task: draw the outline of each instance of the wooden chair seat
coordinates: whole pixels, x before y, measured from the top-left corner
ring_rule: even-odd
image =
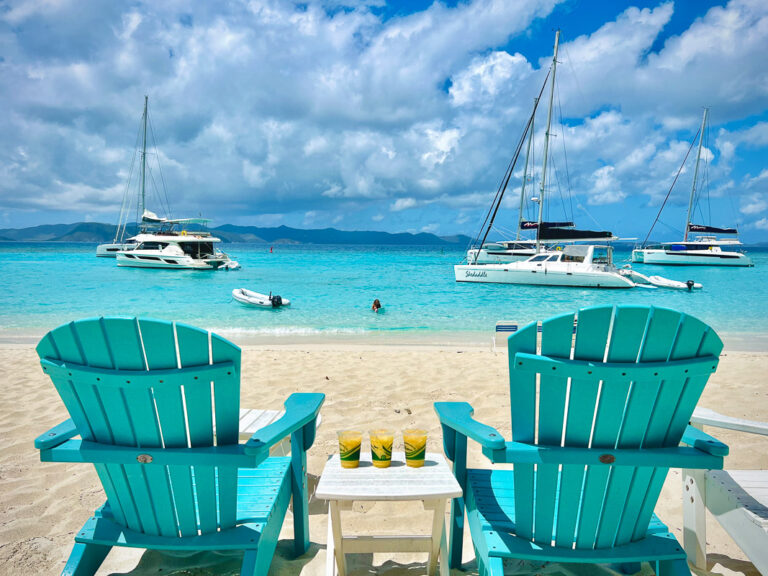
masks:
[[[515,537],[515,505],[514,472],[510,470],[496,470],[474,469],[467,472],[467,483],[466,506],[478,516],[472,520],[481,527],[485,544],[483,548],[487,549],[490,557],[515,558],[535,561],[552,560],[564,562],[574,562],[574,555],[579,553],[570,547],[556,548],[553,541],[553,546],[532,545],[528,540],[521,540]],[[592,562],[612,562],[620,559],[623,562],[643,561],[650,555],[666,559],[684,559],[686,554],[662,521],[654,513],[645,535],[637,541],[616,547],[606,547],[602,561],[597,559],[600,552],[588,551],[585,556]],[[666,548],[666,552],[659,552],[658,546],[659,541]],[[644,541],[650,537],[654,538],[650,541]],[[556,516],[553,523],[557,523]]]

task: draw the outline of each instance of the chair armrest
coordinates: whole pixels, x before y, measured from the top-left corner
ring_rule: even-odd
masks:
[[[731,417],[720,414],[713,410],[697,406],[691,418],[691,424],[704,425],[756,434],[764,435],[768,436],[768,423],[748,420]]]
[[[315,421],[326,395],[319,393],[294,393],[284,402],[285,414],[278,420],[256,431],[244,446],[244,453],[248,455],[255,455],[276,444],[288,435],[301,429],[311,422],[311,429],[304,435],[303,442],[305,451],[311,446],[315,432]]]
[[[506,445],[504,438],[495,428],[478,422],[471,417],[474,411],[471,405],[465,402],[436,402],[434,406],[442,426],[449,428],[479,443],[485,448],[492,450],[504,449]]]
[[[531,464],[608,466],[655,467],[701,469],[722,469],[724,457],[694,448],[677,446],[660,448],[593,448],[535,445],[517,442],[507,442],[505,450],[493,450],[483,449],[483,453],[494,463]]]
[[[34,444],[36,449],[41,450],[50,449],[57,446],[78,435],[79,433],[72,419],[68,419],[49,430],[36,438]]]
[[[727,456],[729,453],[729,447],[708,434],[688,424],[680,442],[712,455],[721,456]]]

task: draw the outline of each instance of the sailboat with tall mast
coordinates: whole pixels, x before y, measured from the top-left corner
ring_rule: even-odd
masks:
[[[141,122],[142,132],[139,185],[137,197],[137,213],[140,217],[137,235],[125,239],[127,224],[132,208],[133,196],[130,190],[130,177],[123,200],[119,222],[113,242],[97,246],[97,256],[116,258],[119,267],[186,269],[206,270],[219,268],[228,269],[236,269],[240,265],[216,247],[222,240],[213,236],[204,229],[211,220],[203,218],[172,219],[158,216],[146,208],[148,108],[148,96],[145,96],[144,109]]]
[[[550,86],[542,165],[542,173],[539,191],[537,223],[520,221],[520,226],[536,230],[535,254],[525,260],[506,263],[491,263],[481,264],[471,260],[454,266],[455,280],[459,282],[495,283],[600,288],[629,289],[641,285],[684,289],[701,288],[700,284],[690,281],[686,283],[657,277],[648,277],[628,269],[617,269],[613,263],[613,248],[608,244],[568,244],[561,250],[546,250],[546,241],[607,240],[614,239],[610,231],[580,231],[571,228],[572,222],[545,222],[543,218],[546,195],[547,165],[549,153],[549,141],[552,118],[560,30],[555,35],[554,52],[550,71],[540,92],[540,96],[549,80]],[[492,226],[503,195],[503,188],[499,189],[495,204],[486,219],[488,224],[481,247]],[[507,183],[525,137],[525,132],[505,177]],[[525,129],[530,131],[536,105]]]
[[[735,228],[721,228],[708,225],[696,224],[692,222],[698,183],[703,144],[708,118],[709,109],[705,107],[699,135],[698,148],[687,212],[685,232],[682,242],[666,242],[634,249],[632,253],[632,261],[637,263],[669,265],[729,266],[744,267],[753,266],[752,260],[738,248],[743,244],[735,237],[739,231]],[[733,238],[718,238],[717,234],[731,235]],[[693,240],[688,239],[691,233],[697,233]]]
[[[538,97],[534,99],[534,107],[520,143],[503,179],[483,226],[482,240],[478,242],[480,235],[474,243],[476,245],[468,250],[466,260],[468,264],[490,264],[509,263],[527,259],[544,249],[550,249],[566,243],[616,240],[611,232],[580,229],[576,229],[573,221],[544,221],[544,214],[553,106],[555,78],[557,69],[558,31],[555,46],[555,55],[549,71]],[[527,132],[528,141],[520,195],[517,226],[514,240],[485,242],[492,228],[505,191]],[[539,196],[529,200],[537,205],[537,220],[525,219],[526,188],[529,178],[529,167],[533,152],[533,140],[535,115],[544,90],[549,82],[550,101],[547,114],[542,165],[542,174],[539,184]],[[521,236],[526,232],[535,234],[535,239],[528,239]]]
[[[112,242],[98,245],[95,256],[116,258],[118,252],[134,249],[138,244],[136,235],[126,238],[131,213],[135,210],[136,218],[136,233],[140,234],[156,229],[170,221],[168,218],[160,217],[155,213],[146,209],[147,154],[148,118],[148,96],[145,95],[144,107],[140,123],[141,131],[141,144],[139,166],[138,193],[131,192],[131,176],[127,182],[115,235]],[[136,204],[134,207],[134,193],[136,200]],[[166,212],[169,212],[166,201]]]

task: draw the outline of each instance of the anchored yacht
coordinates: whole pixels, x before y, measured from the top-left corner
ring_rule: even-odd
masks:
[[[698,150],[689,200],[684,237],[682,241],[668,242],[633,249],[631,261],[648,264],[673,265],[726,266],[737,266],[742,267],[753,266],[752,260],[739,248],[743,245],[735,236],[739,232],[734,228],[722,228],[692,223],[703,142],[709,110],[705,108],[699,135]],[[732,238],[718,238],[715,234],[723,234],[733,236]],[[693,240],[689,240],[690,233],[699,233]]]
[[[456,282],[475,282],[603,288],[633,288],[636,284],[612,264],[612,247],[595,245],[569,245],[560,250],[541,252],[525,260],[506,264],[491,264],[477,265],[467,264],[454,266]]]
[[[206,225],[210,220],[197,218],[168,220],[157,219],[162,223],[158,231],[141,233],[132,238],[136,246],[125,250],[121,250],[116,253],[117,265],[123,267],[158,268],[209,270],[223,268],[235,269],[239,265],[230,259],[228,255],[216,247],[222,240],[204,231],[189,231],[184,227],[192,225]]]

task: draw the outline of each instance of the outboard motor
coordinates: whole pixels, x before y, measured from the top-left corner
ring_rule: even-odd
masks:
[[[280,295],[276,295],[274,296],[270,296],[270,300],[273,308],[278,308],[282,306],[283,304],[282,299]]]
[[[687,286],[689,291],[693,291],[692,290],[695,284],[693,280],[687,280],[686,283]]]

